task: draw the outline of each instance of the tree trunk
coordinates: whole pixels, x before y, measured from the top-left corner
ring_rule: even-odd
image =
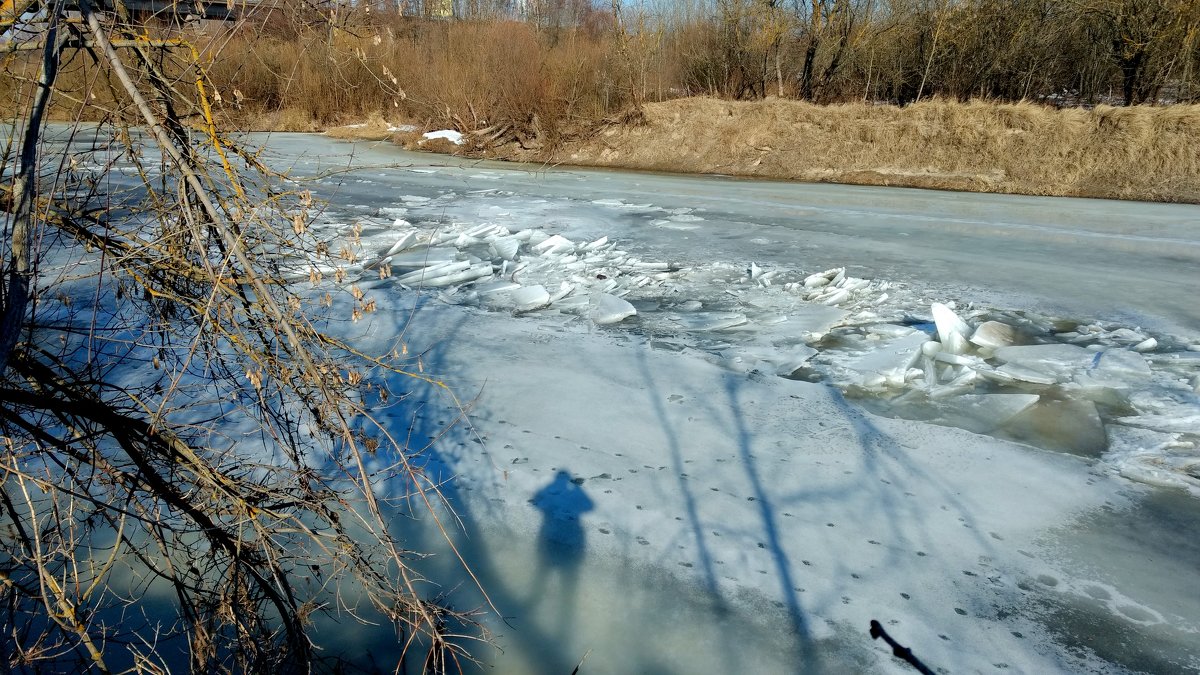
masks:
[[[44,117],[57,74],[63,41],[60,37],[57,22],[59,12],[56,6],[51,13],[36,91],[31,107],[22,143],[18,170],[13,180],[11,214],[12,222],[6,293],[0,299],[0,376],[6,370],[11,353],[18,341],[25,322],[32,271],[31,241],[33,230],[35,192],[37,179],[36,168],[37,151]]]

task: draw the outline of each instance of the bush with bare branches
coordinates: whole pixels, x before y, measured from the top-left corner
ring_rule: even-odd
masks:
[[[309,224],[320,207],[307,193],[290,191],[253,155],[216,131],[211,114],[215,94],[196,49],[180,36],[148,38],[133,25],[81,0],[77,22],[60,2],[13,20],[20,36],[3,56],[14,104],[22,110],[0,155],[0,224],[4,229],[0,278],[0,653],[7,673],[75,670],[165,672],[178,652],[193,672],[302,672],[333,667],[311,626],[323,612],[396,626],[395,659],[441,673],[467,656],[453,634],[473,625],[471,616],[439,605],[411,567],[415,555],[394,532],[370,460],[382,458],[409,488],[401,508],[440,514],[438,489],[409,462],[412,450],[371,415],[372,400],[443,387],[418,372],[399,340],[393,354],[362,354],[323,327],[322,316],[339,310],[357,317],[375,306],[360,292],[333,295],[355,252],[320,239]],[[104,122],[97,125],[48,125],[50,105]],[[60,81],[64,63],[80,72]],[[388,390],[398,378],[406,392]]]

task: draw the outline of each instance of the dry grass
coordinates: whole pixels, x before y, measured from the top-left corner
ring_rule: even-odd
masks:
[[[852,104],[821,106],[791,101],[732,102],[708,98],[692,98],[645,105],[645,125],[613,127],[587,140],[566,146],[554,159],[568,163],[685,172],[714,173],[818,181],[1029,194],[1200,202],[1200,106],[1058,109],[1029,104],[965,103],[936,100],[904,107]]]

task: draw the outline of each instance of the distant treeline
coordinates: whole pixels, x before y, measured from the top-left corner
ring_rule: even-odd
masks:
[[[217,116],[239,127],[304,129],[362,119],[373,114],[496,133],[498,139],[536,146],[629,109],[632,104],[698,95],[747,100],[776,96],[825,104],[851,102],[907,104],[920,99],[1027,101],[1063,106],[1179,103],[1200,101],[1200,0],[713,0],[633,5],[616,0],[260,0],[235,24],[210,23],[183,31],[200,49],[200,62],[220,96]],[[89,101],[105,101],[108,89],[89,78],[87,59],[71,59],[60,78],[59,89],[76,92],[58,102],[68,106],[87,89]],[[30,85],[29,57],[9,51],[4,68],[13,76],[0,91]],[[186,83],[197,66],[184,50],[161,69]]]
[[[1104,102],[1130,104],[1195,100],[1200,94],[1196,76],[1200,61],[1200,1],[1184,0],[719,0],[668,21],[667,42],[680,68],[678,85],[728,97],[751,98],[772,94],[823,103],[862,100],[904,104],[924,97],[981,98],[1010,101],[1034,99],[1070,104]]]
[[[518,19],[537,28],[549,44],[584,33],[593,40],[620,31],[623,52],[641,76],[642,95],[656,98],[699,93],[744,99],[774,95],[818,102],[881,101],[903,104],[928,96],[1010,100],[1045,99],[1067,103],[1138,103],[1192,101],[1200,95],[1196,77],[1200,64],[1200,3],[1195,0],[691,0],[632,5],[616,0],[422,0],[387,1],[326,8],[326,14],[346,23],[386,23],[395,14],[475,21]]]

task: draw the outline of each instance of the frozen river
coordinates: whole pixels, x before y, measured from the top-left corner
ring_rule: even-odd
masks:
[[[950,193],[516,166],[402,152],[390,146],[275,134],[264,156],[329,202],[318,224],[332,241],[353,241],[361,267],[347,280],[370,294],[380,308],[352,329],[361,345],[386,348],[398,334],[426,357],[425,367],[473,400],[470,429],[443,437],[423,455],[428,471],[440,475],[467,528],[460,541],[506,621],[492,621],[503,651],[482,656],[505,672],[567,673],[587,655],[582,672],[910,672],[865,632],[875,618],[936,670],[951,672],[1177,672],[1200,669],[1200,395],[1200,207]],[[434,406],[392,410],[398,424],[451,414]]]

